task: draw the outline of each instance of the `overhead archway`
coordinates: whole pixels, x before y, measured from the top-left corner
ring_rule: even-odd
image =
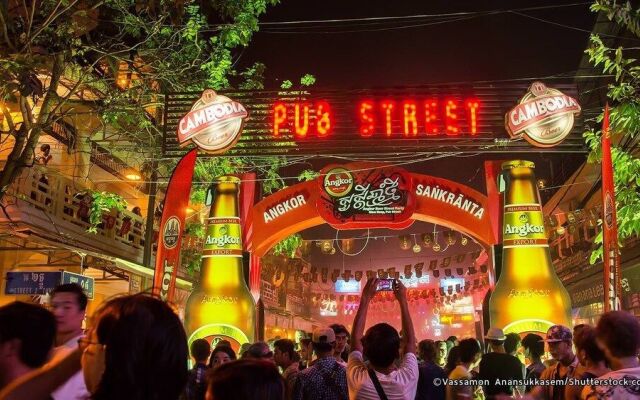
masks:
[[[410,191],[415,198],[415,210],[410,218],[414,220],[435,223],[453,228],[472,237],[486,246],[497,244],[491,226],[487,196],[467,186],[446,179],[422,174],[410,173],[412,180]],[[247,222],[249,226],[248,233],[248,248],[255,256],[262,257],[277,243],[290,235],[327,222],[321,215],[317,206],[322,194],[321,185],[315,180],[293,185],[269,196],[258,203],[251,209]]]

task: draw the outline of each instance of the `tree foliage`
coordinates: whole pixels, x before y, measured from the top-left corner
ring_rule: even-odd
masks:
[[[586,51],[593,65],[601,69],[603,73],[613,75],[613,80],[608,86],[607,94],[611,104],[610,115],[610,128],[613,136],[612,157],[616,198],[619,242],[623,243],[625,239],[640,234],[640,162],[637,142],[640,129],[640,64],[637,59],[626,56],[627,49],[622,47],[612,48],[608,47],[599,36],[594,34],[590,39],[590,46]],[[623,3],[607,0],[598,0],[590,8],[596,12],[602,12],[611,20],[622,26],[636,37],[640,39],[640,9],[634,9],[629,2]],[[589,162],[601,162],[601,131],[593,130],[584,134],[586,142],[591,150]],[[591,262],[595,262],[602,257],[602,231],[595,240],[599,247],[592,253]],[[602,122],[602,114],[597,121]]]
[[[206,0],[179,2],[164,0],[52,0],[27,2],[11,1],[0,3],[0,112],[8,131],[2,132],[12,139],[13,146],[0,176],[0,199],[24,167],[33,163],[35,147],[41,134],[51,132],[53,124],[61,120],[75,122],[84,115],[96,116],[102,126],[90,134],[102,133],[110,138],[110,150],[119,152],[118,156],[133,165],[140,165],[146,158],[157,157],[162,98],[161,94],[168,91],[199,90],[209,87],[219,90],[232,87],[261,89],[264,65],[257,63],[244,71],[236,71],[233,65],[258,28],[258,17],[278,0]]]

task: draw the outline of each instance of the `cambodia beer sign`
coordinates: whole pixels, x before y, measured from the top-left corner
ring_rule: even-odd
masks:
[[[320,215],[332,226],[342,229],[353,229],[384,226],[394,229],[399,229],[409,226],[412,222],[411,217],[416,209],[415,196],[412,191],[413,187],[412,177],[407,171],[394,167],[367,168],[366,164],[341,166],[330,166],[322,170],[321,175],[317,181],[320,186],[320,195],[316,204]]]
[[[233,146],[238,140],[243,127],[244,119],[248,117],[248,112],[242,104],[225,96],[219,95],[210,88],[203,92],[201,97],[194,103],[191,110],[179,121],[177,132],[180,145],[184,145],[190,141],[200,148],[210,153],[222,153]]]
[[[570,133],[574,124],[574,116],[579,114],[581,110],[577,100],[555,89],[550,88],[541,82],[534,82],[516,107],[512,108],[506,115],[506,128],[511,138],[518,138],[523,136],[528,142],[537,147],[552,147],[563,141]]]

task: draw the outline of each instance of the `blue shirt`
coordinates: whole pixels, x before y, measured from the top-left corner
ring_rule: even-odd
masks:
[[[434,379],[439,378],[441,382],[443,382],[446,377],[443,369],[434,363],[428,361],[419,365],[419,376],[416,396],[415,400],[444,400],[446,393],[444,384],[445,383],[441,383],[437,387],[434,383]]]
[[[348,395],[346,369],[341,365],[337,361],[334,357],[326,357],[317,360],[312,366],[298,373],[293,392],[292,400],[348,400]]]

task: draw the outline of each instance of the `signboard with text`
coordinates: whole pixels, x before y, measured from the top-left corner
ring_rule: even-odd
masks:
[[[182,155],[192,132],[198,133],[208,124],[224,124],[227,117],[239,123],[245,115],[240,103],[251,117],[244,122],[243,132],[237,146],[228,150],[228,156],[251,155],[368,154],[429,152],[506,153],[514,151],[528,151],[532,148],[527,141],[518,137],[511,140],[505,129],[505,115],[520,101],[531,85],[527,83],[428,85],[420,87],[336,90],[271,91],[267,90],[233,91],[224,92],[224,105],[198,105],[193,110],[194,102],[201,101],[201,92],[169,93],[165,98],[166,120],[163,145],[164,156],[178,157]],[[525,129],[545,142],[562,137],[562,143],[542,151],[587,152],[581,136],[584,118],[576,116],[573,125],[566,131],[554,123],[555,118],[573,118],[579,107],[573,101],[577,96],[577,87],[572,83],[552,82],[553,89],[561,93],[537,90],[521,104],[522,113],[518,111],[510,118],[511,126],[520,135]],[[544,119],[535,132],[531,131],[537,119]],[[223,143],[226,136],[218,140]]]
[[[53,290],[56,286],[60,284],[61,278],[61,272],[22,272],[7,272],[6,279],[5,294],[10,295],[42,295],[47,294]]]
[[[90,300],[94,298],[94,278],[90,277],[65,271],[62,274],[62,284],[75,283],[81,286]]]
[[[365,164],[349,164],[342,166],[330,166],[323,169],[317,179],[320,189],[320,197],[316,204],[319,213],[326,222],[337,229],[351,229],[375,227],[385,227],[393,229],[404,229],[413,222],[410,218],[414,213],[416,205],[412,177],[408,172],[397,167],[364,168]]]

